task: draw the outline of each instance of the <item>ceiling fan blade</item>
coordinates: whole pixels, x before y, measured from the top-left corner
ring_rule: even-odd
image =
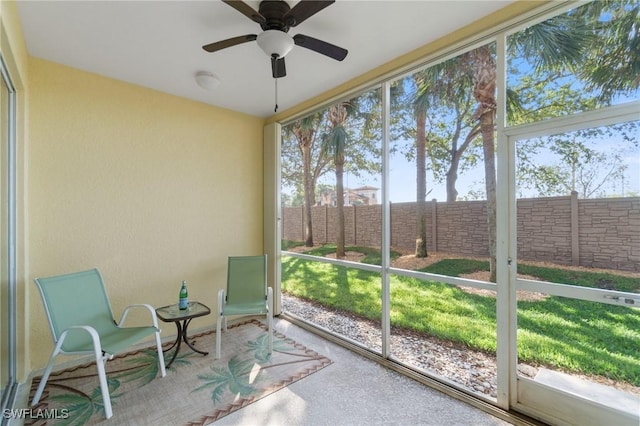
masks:
[[[298,34],[293,37],[295,44],[332,58],[336,60],[341,61],[347,56],[348,52],[347,50],[324,41],[309,36]]]
[[[286,76],[285,59],[284,57],[280,58],[275,57],[277,56],[272,56],[271,59],[272,70],[272,74],[273,78],[278,78]]]
[[[222,0],[222,1],[235,9],[255,22],[261,25],[261,26],[266,23],[266,19],[257,11],[247,4],[242,1],[236,0]]]
[[[284,17],[284,22],[288,24],[291,27],[295,27],[310,17],[327,7],[335,2],[335,0],[300,0],[297,4],[286,13]]]
[[[203,49],[208,52],[213,52],[247,42],[256,40],[258,35],[252,34],[247,34],[249,35],[240,36],[216,42],[203,46]]]

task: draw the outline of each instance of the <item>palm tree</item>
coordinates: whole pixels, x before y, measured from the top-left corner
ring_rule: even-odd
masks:
[[[451,161],[447,173],[447,201],[455,201],[456,196],[455,183],[458,165],[462,155],[477,134],[481,134],[485,168],[485,187],[487,199],[487,218],[491,272],[491,281],[495,282],[496,264],[495,256],[496,246],[496,179],[495,146],[496,84],[495,54],[493,45],[485,45],[457,57],[414,74],[413,78],[417,89],[412,102],[416,127],[415,146],[417,195],[416,199],[417,221],[416,257],[427,257],[425,208],[426,200],[426,148],[431,146],[426,130],[429,105],[447,104],[457,111],[466,92],[470,86],[477,106],[472,118],[478,122],[472,128],[460,147],[454,146],[460,134],[454,131],[449,153]],[[539,67],[550,69],[569,68],[579,63],[590,36],[590,29],[582,22],[577,23],[574,16],[560,15],[511,37],[510,51],[516,51]],[[517,95],[510,90],[507,94],[509,114],[515,114],[519,108]],[[466,114],[461,110],[458,119]]]
[[[577,69],[584,56],[585,50],[593,38],[592,30],[584,21],[571,14],[557,16],[514,35],[510,40],[509,49],[512,54],[517,51],[524,58],[533,64],[535,69],[557,70],[570,69]],[[487,201],[487,217],[490,261],[490,282],[496,282],[496,192],[495,139],[496,95],[496,69],[493,45],[485,45],[462,55],[471,67],[473,78],[473,92],[478,105],[475,116],[479,121],[483,144],[485,171],[485,185]],[[509,101],[508,108],[517,105],[517,94],[507,93]]]
[[[332,158],[335,167],[336,185],[337,230],[336,241],[336,258],[341,260],[345,256],[344,205],[344,189],[343,180],[345,157],[345,148],[348,141],[348,135],[344,127],[348,114],[348,102],[340,102],[329,107],[327,117],[330,127],[330,131],[323,140],[322,151],[327,156]]]
[[[486,206],[488,230],[490,265],[490,282],[496,282],[496,176],[495,155],[495,139],[494,130],[496,107],[496,68],[494,55],[489,45],[484,45],[461,56],[470,64],[473,75],[473,93],[478,105],[474,115],[479,122],[483,145],[485,172],[485,184],[487,200]]]
[[[427,245],[426,216],[426,138],[427,112],[430,103],[429,101],[434,76],[431,67],[413,75],[415,85],[418,89],[417,94],[413,102],[414,113],[416,124],[415,149],[416,151],[416,227],[417,233],[416,240],[415,257],[423,258],[428,256]]]
[[[345,101],[338,102],[327,109],[328,133],[324,136],[321,151],[325,157],[333,160],[336,179],[336,208],[337,212],[336,259],[344,258],[345,254],[344,184],[343,179],[345,168],[345,158],[348,154],[350,170],[355,176],[360,176],[360,172],[375,173],[381,172],[381,164],[373,159],[380,157],[380,145],[381,90],[370,90],[358,96]],[[346,132],[345,123],[350,118],[352,133]]]
[[[602,0],[576,10],[577,15],[584,14],[588,20],[599,22],[601,34],[590,47],[588,58],[580,69],[581,73],[589,83],[589,88],[600,90],[600,99],[605,102],[610,101],[617,93],[633,93],[640,85],[640,3],[636,0]],[[611,15],[611,21],[606,24],[598,21],[603,13]]]
[[[447,202],[455,202],[458,194],[456,187],[459,169],[467,151],[480,133],[480,125],[471,120],[471,111],[474,105],[474,98],[472,92],[472,75],[466,62],[458,56],[433,66],[424,71],[425,76],[417,92],[417,100],[420,105],[427,105],[427,102],[420,101],[420,97],[424,97],[423,92],[429,92],[429,97],[434,108],[429,115],[434,117],[426,119],[439,123],[445,113],[448,124],[445,131],[437,126],[432,126],[432,130],[426,136],[426,153],[432,162],[432,169],[437,180],[441,180],[443,171],[446,166],[445,174]],[[472,155],[468,160],[474,162]]]
[[[436,162],[433,146],[435,141],[428,137],[426,129],[427,125],[429,108],[433,105],[449,105],[456,113],[456,126],[451,141],[447,141],[450,146],[446,151],[450,161],[447,173],[447,201],[455,201],[457,194],[455,186],[459,164],[463,154],[477,135],[478,129],[472,129],[459,148],[456,143],[460,137],[461,128],[468,108],[468,101],[464,101],[464,95],[470,84],[470,77],[463,61],[456,58],[432,66],[413,75],[416,91],[412,101],[416,127],[415,145],[416,167],[416,208],[417,232],[415,257],[427,257],[426,214],[426,153],[429,152],[432,163]]]
[[[302,160],[302,174],[303,182],[305,222],[304,229],[305,246],[309,247],[313,247],[313,234],[311,208],[315,203],[315,190],[317,179],[324,170],[328,160],[323,156],[322,152],[319,153],[315,163],[315,167],[312,167],[314,147],[316,139],[317,130],[320,124],[321,114],[312,114],[293,123],[290,129],[291,133],[295,136],[300,156]]]
[[[316,203],[315,193],[319,178],[329,171],[331,162],[341,175],[337,180],[342,186],[342,176],[345,166],[344,159],[346,155],[347,134],[344,125],[347,115],[357,117],[359,130],[349,153],[351,170],[357,177],[361,171],[368,173],[379,173],[381,169],[380,162],[374,160],[380,156],[379,135],[380,120],[381,96],[380,89],[365,93],[355,98],[323,111],[317,112],[298,120],[291,124],[283,127],[282,180],[298,188],[302,187],[304,197],[305,223],[305,245],[309,247],[313,246],[313,236],[311,214],[311,207]],[[340,239],[344,242],[344,220],[341,220],[342,224],[338,229]],[[342,209],[344,201],[337,204]],[[289,142],[295,138],[295,146]],[[339,190],[339,196],[343,196],[343,191]]]
[[[469,64],[473,80],[473,93],[478,105],[473,117],[479,121],[484,157],[485,187],[487,201],[486,205],[490,266],[490,282],[496,282],[496,179],[495,146],[496,88],[496,65],[493,45],[484,45],[462,55],[465,61]],[[548,43],[553,40],[554,49],[550,49],[543,54],[532,57],[538,67],[558,68],[567,66],[577,59],[581,51],[580,44],[580,37],[566,37],[563,33],[558,31],[563,26],[558,26],[554,20],[550,20],[533,27],[526,35],[514,39],[514,45],[519,45],[522,52],[540,53],[539,46],[540,40],[544,40]],[[563,19],[556,16],[556,21]],[[508,97],[513,100],[513,93]],[[562,35],[562,39],[557,38]]]

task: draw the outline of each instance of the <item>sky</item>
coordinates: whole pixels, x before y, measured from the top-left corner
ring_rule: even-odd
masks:
[[[623,144],[619,141],[609,143],[605,140],[593,144],[593,148],[600,152],[620,151],[620,146],[629,146],[629,151],[623,155],[623,161],[627,166],[624,182],[625,190],[622,194],[620,182],[607,182],[607,195],[623,195],[627,196],[634,194],[640,197],[640,148],[635,148],[629,143]],[[416,178],[415,163],[407,161],[402,155],[397,154],[390,157],[390,202],[411,202],[416,200]],[[483,164],[480,165],[459,175],[456,186],[459,201],[471,190],[478,191],[484,191],[484,173]],[[359,177],[345,172],[344,181],[344,187],[355,188],[367,185],[382,188],[380,175],[368,175]],[[437,199],[439,201],[446,201],[446,191],[445,184],[436,182],[432,175],[428,170],[427,179],[427,200]],[[561,160],[551,158],[549,152],[538,155],[537,163],[548,165]],[[329,172],[320,183],[335,184],[335,176]],[[536,197],[535,193],[524,191],[523,197]],[[636,135],[636,141],[640,141],[640,135]],[[379,199],[383,196],[380,190]]]
[[[390,200],[392,203],[407,202],[412,202],[416,200],[416,174],[415,163],[406,161],[406,159],[396,156],[390,160]],[[474,181],[478,181],[483,182],[484,171],[479,168],[477,170],[469,172],[459,178],[456,186],[460,196],[467,192],[464,188],[470,188],[481,189],[482,183],[473,185]],[[358,177],[351,175],[345,173],[344,186],[352,188],[368,185],[380,188],[382,187],[380,175],[363,177]],[[427,200],[437,199],[439,201],[446,201],[446,189],[444,183],[440,184],[435,181],[432,174],[428,172],[427,177]],[[383,195],[379,191],[379,200]],[[330,184],[335,184],[333,179]],[[330,174],[329,178],[334,178]]]
[[[593,108],[592,98],[596,95],[593,88],[589,91],[579,75],[575,75],[566,69],[561,76],[557,76],[554,70],[537,74],[534,70],[534,66],[521,56],[508,57],[507,86],[519,94],[524,109],[533,114],[520,116],[520,120],[543,120],[551,116],[558,116],[575,113]],[[640,120],[637,127],[629,136],[636,144],[624,140],[620,135],[606,136],[589,135],[582,139],[590,149],[611,156],[619,154],[626,168],[624,179],[608,180],[603,187],[606,196],[640,196]],[[390,160],[390,202],[411,202],[416,200],[416,174],[415,163],[407,161],[401,154],[394,154]],[[465,198],[471,191],[484,193],[484,167],[481,160],[477,167],[459,173],[456,185],[459,200]],[[377,175],[356,176],[345,172],[344,187],[355,188],[362,186],[372,186],[381,188],[381,177]],[[427,200],[446,201],[446,193],[445,182],[437,183],[428,169],[427,174]],[[532,156],[537,166],[568,165],[559,155],[546,150]],[[612,105],[640,100],[640,89],[632,93],[618,96],[612,100]],[[518,187],[520,197],[534,197],[539,195],[534,189],[524,189],[524,183]],[[412,76],[404,77],[403,88],[408,92],[415,89]],[[335,185],[334,173],[328,173],[317,183],[322,184]],[[527,80],[538,81],[545,87],[539,87]],[[594,168],[604,169],[604,165],[595,163]],[[563,136],[568,140],[572,137],[568,134]],[[519,142],[518,149],[526,142]],[[610,19],[604,16],[605,22]]]

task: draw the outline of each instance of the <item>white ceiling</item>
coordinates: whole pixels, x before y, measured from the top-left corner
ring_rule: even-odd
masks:
[[[270,60],[254,41],[213,53],[207,53],[201,48],[205,44],[241,35],[261,33],[260,26],[229,6],[217,0],[185,1],[18,1],[18,8],[28,51],[33,56],[182,97],[262,117],[274,114],[274,83],[271,73]],[[305,34],[348,49],[349,53],[346,59],[340,62],[297,46],[286,56],[287,76],[278,80],[278,103],[281,110],[289,108],[508,5],[514,0],[438,0],[391,1],[340,0],[290,30],[290,35]],[[213,91],[205,91],[195,84],[194,76],[197,71],[211,71],[220,78],[221,84]],[[258,10],[259,1],[247,1],[254,9]],[[297,1],[287,1],[292,7]]]

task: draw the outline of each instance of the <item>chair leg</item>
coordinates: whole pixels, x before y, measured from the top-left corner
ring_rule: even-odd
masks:
[[[158,360],[160,368],[161,373],[161,377],[165,377],[166,376],[166,372],[164,358],[160,336],[160,332],[156,330],[155,336],[156,334],[156,340],[158,356]]]
[[[217,306],[218,310],[217,315],[218,315],[216,323],[216,346],[215,359],[219,359],[221,355],[221,340],[222,322],[225,321],[224,312],[223,312],[225,297],[225,290],[221,288],[218,292],[218,300]],[[225,331],[226,329],[226,321],[225,323]]]
[[[267,320],[268,344],[269,342],[269,354],[273,353],[273,291],[271,287],[267,287],[267,301],[268,305]]]
[[[62,345],[62,340],[59,340],[51,354],[49,361],[47,365],[40,381],[39,385],[33,398],[30,406],[35,406],[39,401],[45,386],[53,367],[55,358],[60,352],[60,348]]]
[[[89,333],[91,337],[98,373],[105,412],[105,416],[108,420],[113,415],[105,369],[105,364],[111,355],[103,355],[100,344],[99,337],[95,329],[89,326],[72,326],[63,332],[60,336],[51,354],[50,359],[31,404],[32,406],[38,403],[52,369],[54,359],[61,351],[62,345],[70,329],[82,329]]]
[[[91,336],[99,379],[105,413],[105,416],[108,420],[113,415],[108,386],[105,369],[105,365],[108,359],[109,359],[114,355],[103,353],[98,334],[92,327],[86,326],[79,326],[79,328],[85,329]]]
[[[221,333],[222,329],[221,324],[223,320],[224,317],[220,316],[216,324],[216,351],[215,358],[218,359],[221,357]]]
[[[105,412],[105,416],[107,419],[111,418],[113,414],[112,409],[106,376],[105,365],[107,358],[102,356],[96,349],[96,361],[101,390]]]

